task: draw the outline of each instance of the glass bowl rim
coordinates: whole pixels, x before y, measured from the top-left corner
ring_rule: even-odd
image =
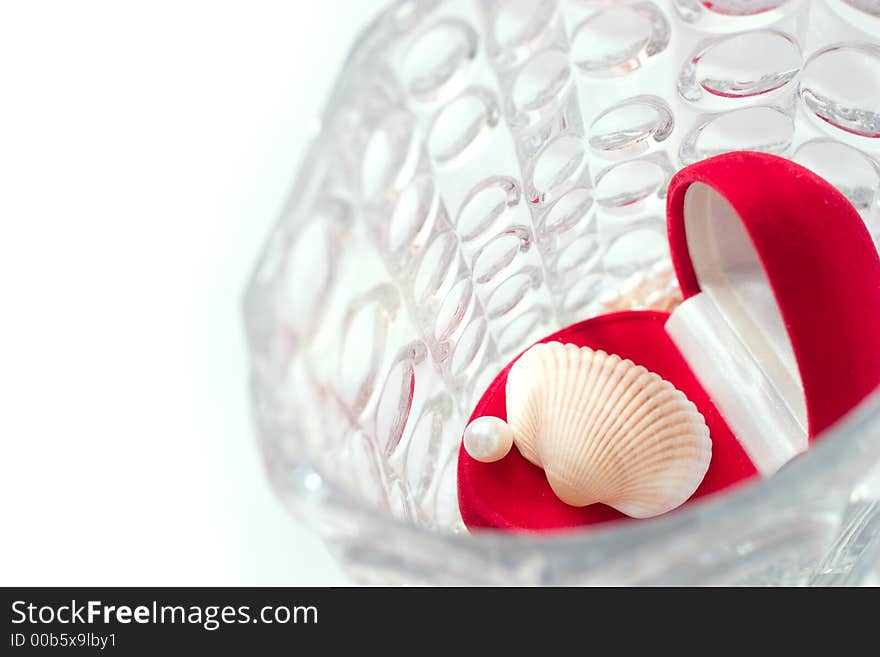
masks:
[[[345,501],[345,512],[358,522],[366,523],[375,531],[417,541],[427,540],[452,550],[521,556],[525,553],[554,553],[579,549],[585,554],[613,546],[615,551],[656,541],[692,527],[704,526],[710,518],[713,525],[732,524],[744,514],[752,514],[757,509],[803,496],[808,487],[833,479],[841,463],[857,461],[866,450],[871,459],[865,469],[874,467],[880,454],[880,445],[860,445],[860,439],[880,430],[880,391],[879,387],[842,419],[819,436],[808,449],[769,478],[748,481],[729,490],[716,493],[656,518],[610,522],[592,529],[541,533],[512,532],[489,530],[457,534],[436,531],[407,522],[358,500],[329,478],[325,478],[307,455],[294,465],[319,475],[328,495]],[[337,117],[336,104],[345,95],[348,77],[346,73],[380,35],[388,19],[405,0],[379,7],[373,19],[365,24],[351,45],[342,65],[342,72],[331,86],[319,120],[313,123],[310,142],[306,143],[290,189],[296,189],[309,179],[317,166],[305,166],[312,160],[320,159],[320,132]],[[253,372],[253,354],[258,348],[252,332],[257,322],[254,315],[268,312],[271,306],[262,295],[259,272],[273,237],[281,228],[285,212],[281,212],[270,229],[245,289],[242,307],[247,334],[246,347],[249,358],[249,371]],[[256,416],[257,386],[264,384],[252,376],[250,393],[254,431],[258,437],[269,440],[274,437],[264,435]],[[321,502],[298,495],[297,505],[321,506]],[[288,213],[292,208],[293,193],[284,198],[283,206]],[[272,482],[276,488],[286,488],[285,482]]]

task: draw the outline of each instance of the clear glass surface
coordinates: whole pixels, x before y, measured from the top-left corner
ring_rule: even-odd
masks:
[[[461,523],[456,498],[457,451],[467,416],[486,386],[510,358],[544,334],[611,309],[673,308],[680,295],[669,268],[664,219],[665,192],[670,176],[681,167],[717,153],[740,149],[763,150],[792,158],[824,176],[851,200],[875,237],[880,224],[880,2],[848,0],[613,2],[581,0],[403,0],[381,13],[355,44],[322,116],[322,123],[248,286],[244,306],[251,358],[253,407],[268,472],[283,502],[320,533],[358,580],[387,583],[559,584],[688,583],[739,584],[876,584],[880,564],[880,402],[872,400],[771,479],[732,490],[664,517],[555,536],[470,535]]]

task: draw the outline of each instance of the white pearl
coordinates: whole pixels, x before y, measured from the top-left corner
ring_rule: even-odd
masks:
[[[513,432],[507,423],[499,418],[491,416],[482,416],[472,421],[465,429],[463,440],[465,450],[475,460],[486,463],[495,462],[505,457],[511,449],[513,444]]]

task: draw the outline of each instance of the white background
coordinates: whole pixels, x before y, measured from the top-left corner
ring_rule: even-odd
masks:
[[[269,491],[253,435],[246,394],[246,366],[239,307],[245,280],[283,199],[325,98],[357,32],[384,3],[366,0],[197,2],[180,1],[0,1],[0,385],[0,585],[340,584],[347,581],[318,539],[289,518]]]

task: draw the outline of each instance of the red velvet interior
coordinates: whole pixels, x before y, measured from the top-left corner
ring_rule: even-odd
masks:
[[[755,468],[676,348],[664,329],[667,313],[648,311],[632,311],[601,316],[578,323],[545,338],[539,342],[558,341],[604,350],[632,360],[668,380],[694,402],[705,418],[712,438],[713,455],[707,474],[691,500],[727,487],[756,474]],[[495,528],[513,530],[539,530],[573,528],[627,517],[610,507],[598,504],[580,508],[567,505],[557,498],[547,483],[543,470],[526,461],[515,447],[504,459],[494,463],[481,463],[471,458],[464,449],[460,450],[458,469],[458,489],[460,509],[465,524],[470,528]],[[491,384],[476,406],[471,418],[489,415],[506,419],[505,387],[508,373],[514,359]]]

